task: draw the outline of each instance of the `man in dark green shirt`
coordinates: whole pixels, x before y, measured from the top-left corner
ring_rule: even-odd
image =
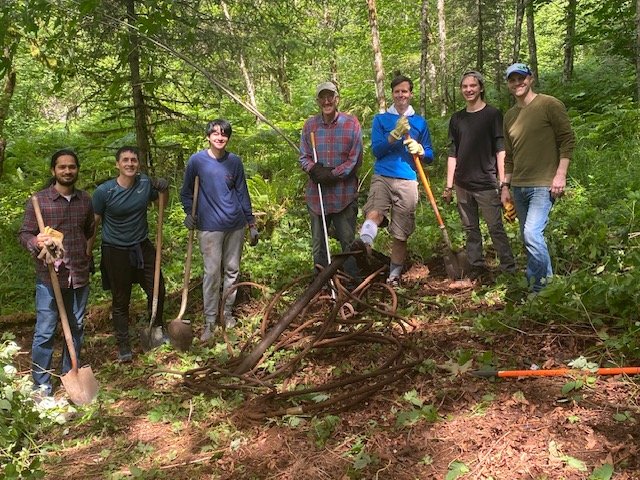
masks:
[[[565,106],[557,99],[551,96],[535,93],[532,88],[533,78],[529,66],[516,62],[508,68],[505,75],[509,89],[517,103],[505,114],[504,123],[505,157],[505,179],[501,186],[501,199],[503,203],[511,200],[510,188],[513,187],[513,197],[527,255],[526,275],[532,292],[539,292],[551,278],[553,272],[544,234],[551,208],[555,200],[564,194],[568,169],[575,144],[575,138]]]

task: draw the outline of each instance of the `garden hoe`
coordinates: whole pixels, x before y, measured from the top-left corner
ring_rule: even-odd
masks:
[[[149,325],[142,330],[140,339],[143,350],[147,351],[157,347],[164,343],[164,339],[162,333],[162,327],[154,325],[157,316],[160,279],[160,275],[162,248],[162,230],[165,198],[161,192],[158,199],[158,213],[156,239],[155,264],[154,271],[154,279],[152,297],[152,307]]]
[[[418,155],[413,155],[415,166],[435,215],[444,240],[446,245],[446,249],[443,256],[447,275],[451,280],[457,280],[462,278],[471,269],[465,252],[461,251],[457,252],[453,250],[451,242],[431,189],[430,184],[421,163]],[[405,138],[410,139],[408,133]]]
[[[74,404],[81,405],[89,404],[96,398],[99,387],[91,368],[88,364],[78,369],[78,360],[71,332],[60,285],[53,264],[48,263],[48,267],[58,311],[62,326],[64,336],[71,362],[72,368],[65,374],[61,376],[62,383],[69,397]],[[32,201],[38,225],[40,232],[44,233],[45,227],[38,200],[36,196],[32,196]]]
[[[189,229],[183,284],[182,298],[180,310],[177,317],[168,324],[168,334],[172,345],[177,349],[183,351],[187,351],[192,344],[193,336],[193,332],[191,322],[182,318],[186,311],[189,288],[193,244],[195,229]],[[194,219],[197,211],[197,203],[199,191],[199,177],[196,175],[194,183],[193,197],[191,214]]]

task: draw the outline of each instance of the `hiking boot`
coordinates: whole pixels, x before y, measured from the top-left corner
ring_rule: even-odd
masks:
[[[400,277],[394,276],[392,277],[388,277],[385,283],[395,289],[400,287]]]
[[[237,320],[231,315],[225,315],[224,320],[225,324],[225,328],[228,329],[235,327],[237,324]]]
[[[118,362],[121,363],[128,363],[132,362],[133,355],[132,354],[131,350],[127,350],[127,351],[120,350],[118,354]]]
[[[200,341],[203,342],[208,342],[213,336],[213,331],[215,327],[215,325],[211,323],[206,323],[203,331],[200,337]]]

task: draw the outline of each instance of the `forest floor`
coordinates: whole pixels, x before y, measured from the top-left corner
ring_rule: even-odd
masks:
[[[604,479],[631,480],[640,478],[639,384],[626,376],[602,377],[564,394],[563,387],[576,378],[548,377],[496,380],[471,376],[484,352],[490,352],[493,364],[506,368],[529,369],[533,363],[542,368],[563,367],[599,342],[588,323],[582,330],[555,324],[525,323],[484,333],[473,327],[475,319],[489,311],[504,308],[504,303],[486,298],[479,282],[452,282],[423,266],[414,266],[404,277],[406,288],[400,290],[398,311],[406,318],[403,329],[392,327],[393,335],[424,354],[423,363],[400,372],[395,380],[347,410],[306,415],[259,418],[253,413],[264,397],[256,393],[213,389],[202,394],[186,388],[181,376],[160,371],[200,365],[214,352],[199,345],[185,355],[165,346],[146,354],[137,349],[133,364],[118,364],[108,319],[108,306],[93,306],[87,320],[83,362],[90,364],[102,388],[97,404],[79,409],[75,416],[49,434],[50,449],[45,460],[46,479],[133,478],[202,479],[450,479],[507,480],[518,479],[555,480]],[[342,349],[312,350],[305,358],[304,367],[295,373],[295,384],[317,384],[331,377],[369,370],[385,347],[352,345]],[[33,319],[26,313],[3,325],[16,334],[18,343],[26,350],[31,342]],[[258,317],[265,304],[255,300],[242,307],[240,318]],[[19,369],[28,373],[29,354],[19,356]],[[180,299],[173,298],[166,311],[176,308]],[[226,355],[224,346],[215,351],[220,360]],[[249,321],[236,327],[239,333],[248,328]],[[467,313],[452,319],[451,311]],[[606,464],[613,466],[613,475],[608,474]]]

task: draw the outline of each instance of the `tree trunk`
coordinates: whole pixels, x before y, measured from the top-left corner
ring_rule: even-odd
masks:
[[[483,15],[482,0],[477,0],[477,14],[478,18],[477,29],[477,51],[476,66],[476,70],[482,72],[484,67],[483,34],[484,36],[483,27]]]
[[[324,35],[327,41],[327,46],[329,53],[329,67],[330,79],[339,89],[338,72],[337,52],[334,34],[336,28],[331,16],[328,0],[323,2],[323,25]]]
[[[441,114],[445,115],[447,111],[448,87],[448,73],[446,57],[446,34],[445,11],[445,4],[444,0],[437,0],[438,21],[439,43],[439,63],[441,76],[440,77],[441,110]]]
[[[139,38],[136,32],[135,28],[129,28],[128,37],[128,58],[130,70],[133,102],[134,106],[134,116],[137,146],[140,154],[140,164],[142,169],[146,170],[153,167],[153,163],[151,155],[149,137],[149,132],[147,120],[147,111],[144,98],[141,75],[140,77],[140,61]],[[135,10],[135,0],[125,0],[125,4],[127,9],[127,23],[135,26],[137,22],[137,16]]]
[[[428,17],[429,4],[428,0],[422,0],[420,21],[421,39],[421,55],[419,76],[420,90],[420,112],[423,117],[426,117],[426,113],[429,87],[427,82],[429,77],[429,68],[430,60],[428,50],[430,39],[430,31]]]
[[[4,137],[4,126],[9,113],[11,102],[15,89],[17,76],[14,67],[13,60],[19,41],[15,38],[9,41],[3,49],[3,62],[5,66],[4,84],[0,99],[0,178],[2,178],[4,171],[5,154],[7,141]]]
[[[568,0],[566,15],[566,27],[564,43],[564,59],[563,66],[562,83],[566,84],[571,81],[574,63],[574,42],[576,23],[576,8],[577,0]]]
[[[378,26],[376,4],[375,0],[367,0],[368,10],[368,14],[372,38],[372,46],[374,57],[374,73],[377,99],[379,112],[384,112],[386,109],[386,101],[384,93],[384,73]]]
[[[252,106],[257,109],[257,105],[255,93],[255,87],[246,64],[242,49],[238,49],[238,56],[239,66],[246,86],[249,103]],[[221,6],[230,31],[234,30],[230,14],[226,2],[221,1]]]
[[[636,74],[637,92],[637,96],[636,100],[640,108],[640,0],[636,0]]]
[[[534,85],[538,83],[538,72],[537,49],[537,45],[535,33],[534,12],[534,0],[526,0],[526,5],[527,27],[529,58],[529,65],[533,74]]]
[[[522,31],[522,27],[524,15],[525,7],[525,0],[516,0],[516,13],[514,29],[514,43],[512,59],[512,63],[518,62],[520,59],[520,52]]]

